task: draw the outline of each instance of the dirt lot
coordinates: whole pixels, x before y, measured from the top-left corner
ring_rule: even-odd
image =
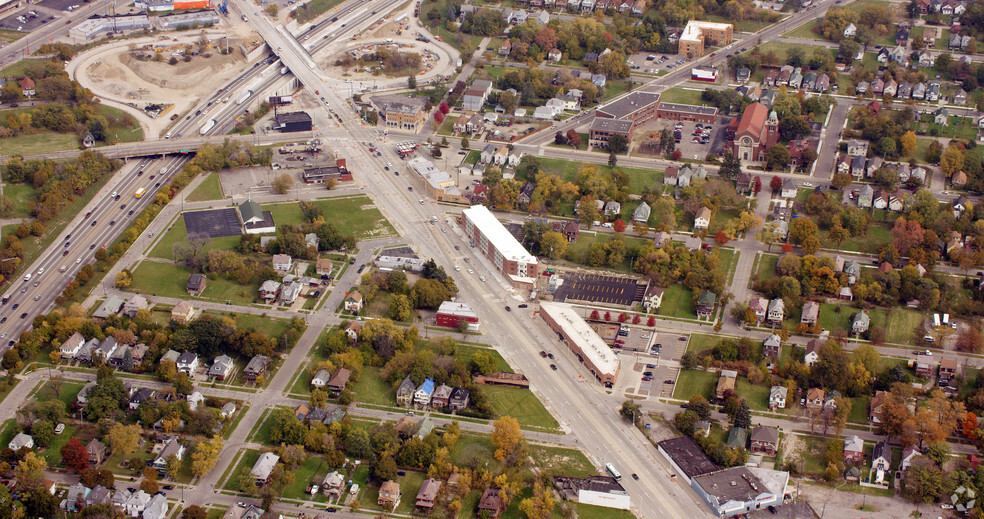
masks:
[[[224,55],[213,54],[207,58],[202,55],[194,57],[190,62],[179,61],[176,65],[171,65],[166,62],[146,61],[137,59],[127,51],[116,53],[94,62],[85,69],[85,73],[97,84],[114,96],[123,96],[138,100],[159,100],[163,98],[171,100],[181,97],[197,95],[220,88],[228,74],[241,71],[245,60],[240,52]]]

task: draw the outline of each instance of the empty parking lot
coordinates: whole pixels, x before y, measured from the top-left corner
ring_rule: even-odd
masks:
[[[638,283],[635,279],[622,277],[594,274],[565,273],[562,277],[564,281],[555,293],[554,300],[562,303],[567,300],[593,302],[630,307],[634,301],[640,301],[647,285]]]
[[[183,213],[183,217],[187,232],[189,236],[205,234],[212,238],[242,235],[239,219],[236,209],[228,208],[220,209],[190,212]]]

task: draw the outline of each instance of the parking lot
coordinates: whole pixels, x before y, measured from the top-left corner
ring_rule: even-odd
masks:
[[[703,143],[700,139],[701,135],[695,136],[697,125],[701,124],[702,128],[708,126],[703,124],[690,121],[676,121],[668,119],[658,119],[653,122],[655,131],[679,128],[681,135],[680,142],[676,144],[676,149],[681,151],[683,158],[699,160],[704,159],[708,153],[722,154],[727,143],[725,135],[730,118],[724,117],[718,117],[714,125],[710,125],[711,129],[708,135],[707,143]],[[647,123],[645,130],[652,131]],[[696,136],[699,142],[693,142]]]
[[[666,397],[671,396],[679,369],[661,365],[657,359],[648,360],[643,356],[635,356],[630,360],[623,353],[621,357],[623,368],[619,380],[619,384],[626,395],[636,395],[640,397]],[[624,368],[631,365],[630,369]]]
[[[685,352],[689,341],[689,336],[685,334],[657,331],[653,343],[653,347],[659,345],[659,357],[662,359],[679,361]]]
[[[637,279],[624,277],[594,274],[583,274],[566,272],[562,275],[564,282],[556,292],[553,301],[562,302],[568,300],[592,302],[630,307],[634,301],[641,301],[646,285],[638,283]]]
[[[683,65],[678,62],[684,58],[674,54],[664,54],[643,52],[631,55],[626,59],[632,71],[643,73],[655,74],[661,71],[669,71]]]
[[[29,9],[24,8],[0,20],[0,29],[28,32],[32,31],[48,23],[55,19],[54,17],[46,14],[43,10]]]

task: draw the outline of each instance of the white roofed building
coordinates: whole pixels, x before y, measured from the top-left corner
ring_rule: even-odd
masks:
[[[538,272],[538,265],[537,258],[528,252],[485,206],[476,205],[462,211],[463,228],[468,239],[474,242],[477,248],[487,256],[501,273],[509,279],[512,284],[527,287],[533,285]]]

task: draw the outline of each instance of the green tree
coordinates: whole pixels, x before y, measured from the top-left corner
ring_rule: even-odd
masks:
[[[628,139],[624,135],[618,134],[614,134],[609,137],[608,146],[611,153],[616,154],[620,154],[626,152],[628,148]]]
[[[726,149],[722,157],[722,164],[719,170],[719,174],[724,178],[731,180],[735,180],[741,172],[741,160],[729,150]]]
[[[734,417],[734,427],[749,428],[751,425],[751,417],[750,410],[746,402],[743,399]]]
[[[549,258],[553,260],[559,259],[563,257],[568,247],[568,241],[565,235],[561,233],[553,231],[545,232],[540,241],[540,249]]]
[[[391,299],[389,309],[389,317],[396,321],[409,322],[412,316],[412,306],[408,296],[401,294],[395,294]]]
[[[766,152],[766,170],[782,170],[787,168],[791,159],[789,152],[785,145],[781,144],[776,144]]]
[[[498,362],[492,352],[484,350],[480,350],[473,355],[471,363],[474,370],[485,375],[498,371]]]
[[[409,75],[407,79],[407,84],[409,89],[416,89],[417,87],[417,80],[415,76],[413,75]]]

